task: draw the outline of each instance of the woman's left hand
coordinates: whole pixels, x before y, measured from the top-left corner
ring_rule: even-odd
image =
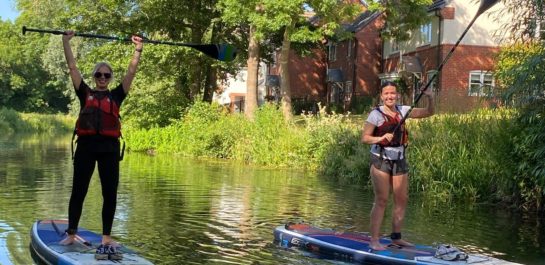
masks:
[[[141,50],[143,47],[143,38],[139,37],[140,36],[133,35],[131,38],[132,42],[136,45],[136,49],[139,50]]]

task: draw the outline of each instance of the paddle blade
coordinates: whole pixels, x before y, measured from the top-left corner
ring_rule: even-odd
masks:
[[[205,45],[185,45],[200,51],[205,54],[215,59],[222,61],[226,61],[226,62],[234,60],[236,56],[236,48],[233,46],[229,44],[207,44]]]
[[[237,54],[237,49],[233,45],[225,44],[219,44],[219,51],[218,60],[225,61],[231,61],[235,59]]]
[[[478,16],[485,12],[497,3],[500,1],[498,0],[481,0],[481,3],[476,15]]]

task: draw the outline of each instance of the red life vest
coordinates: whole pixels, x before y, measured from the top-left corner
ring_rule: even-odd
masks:
[[[95,91],[91,91],[86,95],[85,106],[81,109],[76,125],[75,133],[79,136],[100,135],[118,138],[121,134],[121,127],[119,111],[119,107],[112,97],[109,91],[105,93],[96,93]]]
[[[393,131],[397,125],[398,125],[402,118],[402,114],[396,105],[397,114],[394,118],[388,115],[381,111],[379,107],[376,108],[377,111],[381,113],[384,118],[384,123],[379,126],[375,127],[373,132],[373,136],[378,137],[382,136],[388,133],[394,133],[394,136],[390,142],[385,139],[378,143],[379,146],[384,147],[391,147],[406,146],[408,142],[408,133],[405,128],[405,124],[402,124],[399,128],[395,133]]]

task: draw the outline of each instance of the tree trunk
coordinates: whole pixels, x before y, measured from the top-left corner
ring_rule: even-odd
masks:
[[[255,111],[257,107],[257,84],[258,80],[259,60],[259,54],[260,46],[258,42],[255,37],[255,27],[251,25],[250,30],[250,37],[248,50],[247,71],[247,88],[245,100],[245,108],[244,110],[246,118],[253,119]]]
[[[207,78],[207,76],[204,71],[210,64],[209,60],[201,56],[197,56],[194,60],[191,60],[190,65],[190,74],[189,78],[190,96],[191,101],[194,101],[198,99],[197,97],[204,91],[203,87]],[[206,28],[196,20],[191,27],[191,43],[202,43],[204,34],[206,30]],[[201,1],[196,1],[193,9],[197,13],[204,8],[203,5],[205,4]]]
[[[207,65],[205,73],[207,73],[207,78],[205,83],[203,97],[203,101],[210,103],[213,101],[213,95],[216,90],[218,86],[217,82],[218,68],[215,64],[211,63],[212,64]],[[215,43],[219,42],[218,34],[221,30],[221,23],[213,23],[210,40],[210,43]]]
[[[204,76],[203,68],[206,68],[207,63],[205,58],[196,57],[195,59],[190,62],[191,67],[189,71],[190,71],[189,82],[190,97],[191,101],[194,101],[198,98],[196,98],[201,92],[202,84],[205,82],[202,82],[205,77]],[[194,29],[192,32],[192,36],[191,39],[192,43],[198,43],[202,42],[202,33]]]
[[[290,46],[291,46],[290,36],[292,31],[294,27],[294,21],[292,24],[286,27],[284,32],[283,37],[281,52],[279,63],[280,63],[279,67],[280,77],[281,77],[280,88],[282,98],[281,102],[282,110],[284,116],[286,120],[291,120],[293,115],[292,111],[291,92],[290,84],[289,63]]]
[[[204,90],[203,97],[203,101],[206,102],[211,103],[213,99],[213,94],[215,91],[217,87],[217,68],[213,66],[209,65],[206,67],[208,75]]]

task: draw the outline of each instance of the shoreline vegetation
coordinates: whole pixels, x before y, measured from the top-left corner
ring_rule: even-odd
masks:
[[[51,133],[63,133],[72,132],[75,124],[76,118],[66,114],[52,114],[30,113],[22,113],[11,109],[0,107],[0,134],[4,135],[16,133],[24,134]]]
[[[226,159],[265,166],[284,168],[298,168],[315,171],[318,175],[345,183],[361,183],[369,186],[369,146],[360,143],[362,116],[339,114],[328,114],[322,109],[318,115],[302,115],[291,121],[285,121],[281,111],[276,106],[267,104],[258,110],[252,122],[240,114],[228,114],[220,105],[197,102],[186,111],[181,119],[174,121],[168,126],[143,129],[131,125],[130,120],[125,122],[123,131],[128,150],[136,152],[167,153],[190,157],[200,157]],[[425,195],[438,202],[463,201],[474,203],[500,203],[520,209],[543,212],[544,184],[545,180],[538,161],[534,166],[528,158],[533,138],[524,137],[524,119],[520,119],[520,110],[509,108],[480,109],[464,114],[438,114],[426,119],[407,121],[410,142],[407,152],[411,167],[411,192]],[[0,133],[27,132],[71,133],[76,117],[66,115],[26,114],[0,108]]]

